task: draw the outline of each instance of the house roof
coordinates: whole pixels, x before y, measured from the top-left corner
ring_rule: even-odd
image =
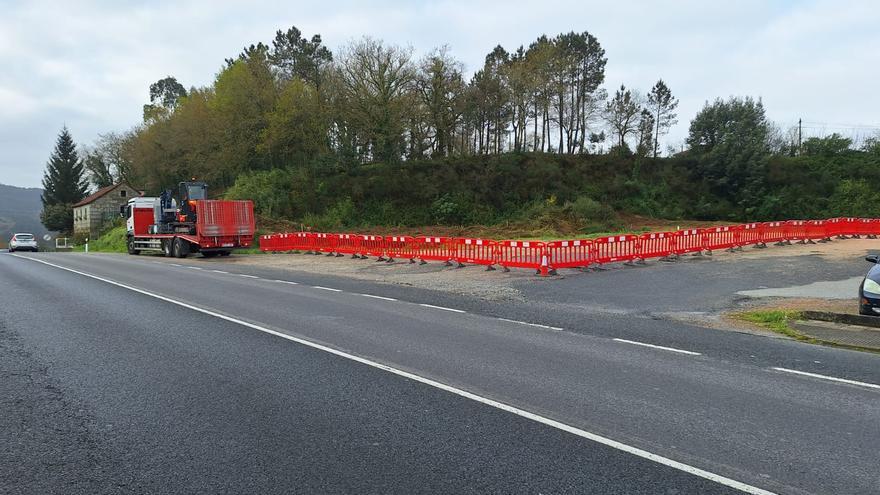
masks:
[[[100,198],[111,192],[121,185],[125,185],[131,189],[135,191],[140,195],[143,192],[138,191],[125,182],[121,182],[99,189],[94,193],[77,203],[73,205],[74,208],[84,206],[91,203]]]

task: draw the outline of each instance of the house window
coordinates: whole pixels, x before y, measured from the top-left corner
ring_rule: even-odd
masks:
[[[120,197],[126,197],[126,190],[124,189],[123,188],[120,192]]]

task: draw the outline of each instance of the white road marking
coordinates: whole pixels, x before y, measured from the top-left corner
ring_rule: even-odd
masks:
[[[238,274],[240,277],[257,279],[260,278],[257,276],[245,274]]]
[[[226,274],[230,273],[225,271],[220,270],[212,269],[211,271],[215,273]]]
[[[360,295],[365,297],[383,300],[395,302],[399,300],[393,298],[387,297],[361,293]]]
[[[880,385],[876,384],[840,378],[824,375],[801,371],[778,367],[772,367],[771,369],[778,371],[810,377],[820,379],[836,382],[849,384],[864,387],[875,389],[880,389]]]
[[[645,459],[754,495],[777,495],[772,492],[683,463],[546,417],[541,415],[428,378],[304,339],[277,331],[252,323],[141,289],[101,277],[37,259],[11,254],[11,256],[27,259],[103,282],[182,307],[243,326],[340,357],[397,375],[459,396],[536,422],[624,452]]]
[[[546,325],[515,320],[504,318],[499,317],[498,320],[513,323],[519,324],[541,328],[553,330],[562,332],[563,328]]]
[[[420,303],[419,305],[423,307],[431,308],[436,309],[453,312],[460,313],[466,313],[466,311],[457,309],[439,306],[428,304]]]
[[[282,280],[276,280],[278,279],[272,281],[275,282],[293,285],[299,285],[299,283],[297,282]]]
[[[176,263],[168,263],[170,266],[181,267],[181,265]]]
[[[342,292],[342,290],[338,289],[320,286],[313,286],[313,288],[321,290],[323,290],[335,292]]]
[[[679,349],[640,342],[618,338],[614,338],[613,340],[619,342],[642,346],[663,350],[684,354],[689,355],[700,356],[701,353]]]
[[[191,266],[186,267],[188,268],[198,270],[202,270],[202,268],[201,267]]]

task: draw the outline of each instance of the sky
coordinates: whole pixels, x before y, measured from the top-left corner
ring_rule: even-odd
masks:
[[[486,54],[498,43],[511,51],[543,34],[590,31],[605,48],[607,59],[605,87],[611,91],[623,84],[644,94],[661,77],[680,101],[678,123],[665,139],[668,145],[681,147],[690,121],[707,100],[735,95],[762,98],[768,117],[785,129],[803,118],[807,135],[840,132],[863,135],[880,131],[880,6],[873,0],[810,1],[774,0],[640,2],[575,0],[529,0],[281,2],[265,1],[80,1],[0,0],[0,183],[38,188],[58,131],[66,124],[79,145],[90,145],[100,133],[126,131],[140,122],[150,83],[171,74],[187,87],[210,85],[224,61],[251,43],[272,41],[275,31],[295,25],[308,37],[318,32],[332,50],[366,35],[413,49],[416,58],[443,44],[472,72],[481,65]]]

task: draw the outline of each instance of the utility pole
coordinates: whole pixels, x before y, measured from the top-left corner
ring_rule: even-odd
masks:
[[[802,134],[802,118],[799,118],[798,129],[798,140],[797,155],[801,155]]]

